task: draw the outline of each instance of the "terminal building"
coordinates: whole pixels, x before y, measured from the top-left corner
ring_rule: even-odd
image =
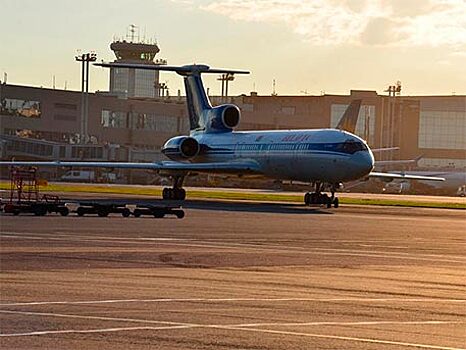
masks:
[[[83,115],[81,108],[82,92],[41,88],[0,83],[0,156],[2,160],[14,159],[35,160],[155,161],[164,159],[159,149],[169,137],[189,133],[189,124],[184,96],[171,97],[164,93],[166,86],[160,83],[158,72],[116,68],[111,68],[109,79],[109,92],[89,93],[89,106],[86,138],[80,136]],[[466,165],[466,96],[420,96],[380,95],[373,91],[351,90],[348,95],[296,96],[260,96],[254,93],[231,97],[210,97],[214,105],[229,102],[237,104],[243,112],[239,130],[260,129],[298,129],[335,127],[351,100],[362,99],[356,133],[365,139],[372,148],[395,147],[400,149],[378,154],[378,159],[409,159],[421,157],[417,167],[424,169],[464,169]],[[116,40],[110,46],[116,57],[116,62],[136,62],[148,64],[166,64],[166,60],[154,59],[160,48],[155,44]]]

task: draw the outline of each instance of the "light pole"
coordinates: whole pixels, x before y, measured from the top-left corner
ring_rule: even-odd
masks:
[[[80,131],[80,143],[86,143],[88,136],[88,126],[89,104],[88,98],[89,80],[89,62],[93,62],[96,61],[97,57],[96,53],[92,52],[90,53],[86,53],[76,56],[75,55],[75,60],[82,63],[81,86],[82,87],[81,92],[82,92],[81,99],[81,108]]]
[[[222,85],[221,96],[223,101],[226,98],[228,98],[228,85],[229,81],[233,81],[234,79],[234,75],[231,73],[227,73],[223,74],[216,79],[219,81],[221,81]]]

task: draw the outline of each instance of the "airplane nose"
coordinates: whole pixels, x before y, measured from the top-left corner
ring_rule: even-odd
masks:
[[[368,151],[364,151],[356,152],[353,156],[353,167],[355,175],[359,178],[363,177],[367,175],[373,170],[374,164],[374,158],[372,152]]]

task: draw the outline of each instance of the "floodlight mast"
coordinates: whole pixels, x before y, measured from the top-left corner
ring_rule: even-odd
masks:
[[[80,131],[80,143],[86,143],[89,137],[88,132],[89,104],[89,98],[88,94],[89,90],[89,62],[94,62],[97,60],[97,56],[95,52],[91,52],[75,56],[75,60],[82,63],[81,82],[81,108]]]

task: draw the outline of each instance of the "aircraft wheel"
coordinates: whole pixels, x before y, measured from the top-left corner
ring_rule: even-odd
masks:
[[[333,201],[334,208],[338,208],[339,206],[339,201],[337,197],[335,197]]]
[[[178,189],[177,190],[177,199],[180,200],[185,200],[186,196],[186,191],[182,188]]]
[[[185,214],[183,210],[174,210],[173,212],[176,216],[179,220],[180,219],[184,218]]]
[[[169,188],[164,188],[162,192],[162,196],[164,200],[166,200],[170,199],[171,191],[171,189]]]
[[[331,208],[332,206],[332,199],[328,197],[327,200],[326,206],[327,208]]]
[[[308,191],[304,196],[304,201],[305,205],[310,205],[310,194]]]

